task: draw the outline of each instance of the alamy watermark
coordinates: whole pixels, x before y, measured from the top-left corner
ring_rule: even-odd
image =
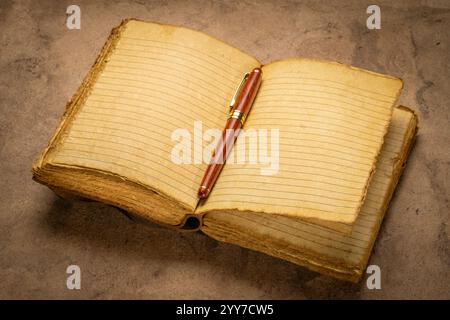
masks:
[[[371,15],[367,18],[366,23],[367,28],[371,30],[376,29],[381,29],[381,10],[379,6],[377,5],[371,5],[367,7],[366,13],[370,14]]]
[[[69,265],[66,270],[66,273],[70,275],[67,278],[66,283],[67,289],[72,290],[80,290],[81,288],[81,270],[79,266],[77,265]]]
[[[67,17],[66,21],[66,25],[69,30],[77,30],[81,29],[81,10],[79,6],[77,5],[71,5],[67,7],[66,11]]]
[[[366,270],[366,273],[369,274],[366,281],[366,285],[369,290],[371,290],[375,289],[380,290],[381,288],[381,270],[379,266],[377,265],[369,265]]]
[[[279,129],[275,128],[269,129],[242,129],[234,131],[230,129],[226,131],[226,136],[231,137],[230,141],[234,142],[234,138],[238,137],[227,159],[220,159],[228,164],[248,164],[260,166],[260,175],[274,175],[278,173],[279,169],[279,142],[280,136]],[[204,163],[209,164],[222,135],[222,131],[216,128],[204,130],[202,121],[194,121],[193,126],[193,135],[187,128],[179,128],[174,130],[171,135],[171,139],[175,144],[171,151],[171,161],[176,164],[200,164]],[[230,148],[230,146],[224,145],[220,147]]]

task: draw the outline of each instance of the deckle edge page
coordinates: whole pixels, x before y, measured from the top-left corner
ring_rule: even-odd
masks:
[[[399,79],[329,61],[304,59],[293,59],[263,66],[263,82],[246,124],[246,129],[264,130],[279,129],[280,149],[279,172],[271,176],[261,174],[262,164],[227,164],[209,198],[200,212],[232,209],[277,214],[319,221],[329,224],[336,223],[352,225],[358,215],[379,155],[391,118],[393,106],[398,97],[403,82]]]
[[[167,111],[180,107],[179,114],[190,111],[190,119],[204,121],[204,130],[224,124],[226,118],[228,102],[244,73],[261,64],[257,60],[226,44],[201,32],[186,28],[128,19],[112,31],[98,58],[75,95],[68,104],[62,120],[56,132],[39,160],[35,162],[33,169],[36,172],[45,166],[53,170],[57,167],[86,171],[93,169],[106,176],[113,176],[166,196],[167,201],[177,201],[192,212],[197,201],[195,189],[206,164],[200,163],[189,168],[182,164],[174,166],[170,159],[170,133],[164,136],[167,141],[163,148],[147,147],[154,137],[147,135],[153,127],[143,122],[157,118],[165,123],[175,117]],[[161,166],[161,161],[154,161],[144,167],[146,158],[155,158],[159,154],[163,157],[167,168],[171,167],[183,176],[187,174],[182,186],[188,183],[187,190],[180,190],[190,197],[188,201],[178,199],[179,191],[170,189],[172,184],[164,178],[175,177],[164,173],[163,167],[154,174],[155,178],[147,178],[147,171],[141,170],[136,180],[127,168],[133,169],[150,168],[152,164]],[[173,129],[185,126],[192,131],[193,123],[180,119]],[[182,85],[192,88],[192,92],[180,90],[175,94],[171,94],[172,86],[183,88]],[[139,157],[138,161],[128,160],[129,155],[125,153],[131,149]],[[102,161],[105,165],[92,164],[91,158],[97,154],[95,161]],[[124,127],[120,122],[132,123],[133,127]],[[116,162],[126,171],[113,168]],[[164,67],[171,69],[165,75],[162,72]],[[181,38],[190,40],[186,43],[179,42]],[[218,76],[227,76],[221,83]],[[186,105],[193,99],[198,99],[191,105]],[[163,105],[168,105],[167,109],[158,110]],[[196,110],[198,104],[205,112]],[[114,97],[109,92],[104,90],[114,90]],[[90,133],[86,130],[89,119]],[[37,181],[43,177],[36,174]],[[144,114],[150,109],[151,115]],[[145,69],[140,72],[137,66]],[[158,78],[156,72],[163,75]],[[145,158],[138,154],[143,152]],[[171,86],[166,85],[174,80]],[[196,81],[188,81],[190,77]],[[109,158],[96,159],[104,156]],[[66,146],[70,142],[70,149]],[[131,140],[126,141],[129,135]],[[149,69],[152,64],[156,65]]]
[[[355,282],[360,279],[367,263],[389,203],[413,145],[418,128],[416,115],[408,108],[401,106],[394,111],[394,124],[396,128],[391,128],[387,138],[387,143],[383,148],[381,158],[383,162],[382,170],[376,173],[368,193],[367,203],[364,204],[361,215],[357,220],[351,234],[347,235],[300,220],[286,217],[246,212],[227,212],[219,211],[207,213],[204,218],[203,232],[218,240],[232,243],[278,257],[309,268],[316,271],[342,279]]]

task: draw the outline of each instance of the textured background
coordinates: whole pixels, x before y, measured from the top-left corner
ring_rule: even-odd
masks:
[[[373,1],[382,8],[382,30],[368,30],[365,26],[367,1],[301,1],[224,1],[210,2],[188,1],[16,1],[0,0],[0,123],[1,127],[0,146],[0,298],[372,298],[450,298],[449,148],[450,144],[449,110],[450,106],[450,1]],[[112,28],[127,16],[185,26],[203,31],[239,48],[266,63],[278,59],[301,56],[336,60],[404,78],[405,86],[399,102],[412,107],[419,114],[421,130],[404,175],[392,202],[370,261],[382,269],[382,290],[367,290],[364,281],[357,285],[345,283],[311,272],[290,263],[232,245],[217,242],[201,234],[183,234],[154,225],[147,227],[133,223],[113,208],[97,203],[61,201],[49,190],[31,180],[31,163],[45,145],[63,113],[64,107],[83,79]],[[67,291],[65,270],[70,263],[80,265],[82,273],[82,290]],[[81,30],[68,31],[65,25],[65,7],[74,3],[81,7]]]

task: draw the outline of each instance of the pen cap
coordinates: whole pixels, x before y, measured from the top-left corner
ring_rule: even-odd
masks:
[[[246,118],[252,106],[254,99],[255,98],[262,80],[262,72],[261,68],[254,68],[249,74],[238,96],[234,110],[243,113],[245,119]]]

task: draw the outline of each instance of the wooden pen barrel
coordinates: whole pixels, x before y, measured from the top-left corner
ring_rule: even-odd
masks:
[[[260,68],[255,68],[250,74],[239,95],[236,102],[236,106],[231,111],[227,122],[209,165],[208,166],[198,191],[198,197],[201,199],[205,199],[209,194],[222,169],[224,164],[232,149],[240,130],[243,126],[248,115],[252,107],[253,102],[258,90],[262,77],[262,72]]]

